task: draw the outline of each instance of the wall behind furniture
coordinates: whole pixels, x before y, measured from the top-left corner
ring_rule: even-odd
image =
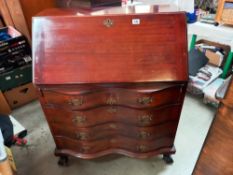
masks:
[[[175,0],[178,6],[181,11],[194,12],[194,0]]]

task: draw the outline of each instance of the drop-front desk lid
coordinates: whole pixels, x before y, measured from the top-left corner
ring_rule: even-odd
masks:
[[[187,64],[187,47],[186,24],[185,14],[182,12],[164,12],[167,6],[158,6],[148,5],[146,6],[137,6],[115,7],[104,9],[95,9],[91,11],[87,11],[79,9],[49,9],[39,14],[39,16],[33,18],[33,54],[34,68],[33,75],[35,84],[67,84],[90,83],[101,83],[148,82],[181,81],[187,81],[188,77]]]

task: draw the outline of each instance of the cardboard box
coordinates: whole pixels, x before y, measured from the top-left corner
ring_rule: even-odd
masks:
[[[5,98],[5,97],[1,91],[0,92],[0,114],[10,115],[9,114],[11,113],[11,109],[6,99]]]
[[[213,42],[206,40],[203,39],[196,42],[197,46],[198,44],[202,44],[210,46],[214,46],[218,48],[222,48],[223,49],[225,53],[224,56],[223,61],[220,67],[220,68],[224,69],[223,68],[226,62],[227,58],[228,55],[231,50],[231,47],[228,45],[221,44],[219,43]],[[229,69],[229,73],[231,72]],[[233,66],[233,63],[232,64]]]
[[[205,54],[208,59],[209,59],[209,63],[215,66],[220,67],[223,61],[223,55],[221,55],[211,51],[212,50],[206,50],[206,53]]]
[[[8,91],[4,92],[4,95],[6,99],[7,100],[9,105],[10,105],[11,109],[14,109],[30,102],[37,99],[38,98],[37,95],[36,90],[32,83],[31,83],[24,85],[13,89]]]

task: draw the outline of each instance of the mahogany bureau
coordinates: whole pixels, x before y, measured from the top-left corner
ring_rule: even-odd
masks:
[[[188,78],[187,65],[187,53],[186,20],[184,13],[180,12],[160,12],[164,7],[149,5],[147,6],[113,7],[105,9],[95,9],[91,11],[87,11],[80,9],[50,9],[42,12],[33,19],[33,39],[34,81],[40,96],[40,101],[56,145],[55,155],[60,157],[59,164],[63,165],[67,163],[67,156],[74,156],[79,158],[90,159],[113,153],[118,153],[137,158],[145,158],[160,154],[164,154],[164,160],[168,163],[172,162],[170,154],[175,154],[174,141],[182,107]]]

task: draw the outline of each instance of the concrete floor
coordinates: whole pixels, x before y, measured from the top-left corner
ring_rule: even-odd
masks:
[[[14,111],[12,115],[28,129],[28,134],[27,138],[29,141],[30,146],[26,148],[14,147],[12,149],[18,170],[18,175],[96,175],[191,175],[193,169],[196,162],[206,135],[215,113],[215,108],[204,105],[200,99],[190,95],[186,95],[184,106],[176,137],[175,144],[177,151],[173,158],[175,162],[171,165],[166,165],[163,161],[160,156],[145,160],[138,160],[119,155],[111,155],[93,160],[84,160],[71,158],[69,167],[60,167],[56,164],[58,159],[53,154],[55,146],[39,103],[36,101]]]

